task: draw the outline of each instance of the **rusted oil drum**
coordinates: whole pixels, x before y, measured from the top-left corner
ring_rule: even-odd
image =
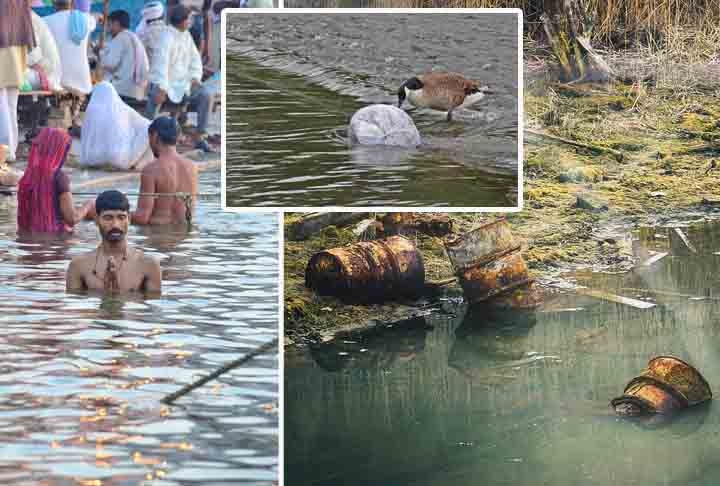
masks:
[[[631,416],[653,414],[671,414],[688,407],[689,403],[685,396],[662,381],[646,376],[639,376],[630,381],[626,387],[623,396],[613,399],[611,405],[619,415]]]
[[[446,238],[444,242],[446,250],[451,261],[456,268],[465,268],[483,263],[492,259],[494,255],[500,254],[520,248],[520,243],[515,239],[505,218],[499,219],[485,224],[463,235],[456,235]]]
[[[401,297],[415,296],[421,293],[424,287],[425,273],[422,257],[412,241],[400,236],[395,236],[382,240],[356,243],[348,246],[321,251],[312,256],[306,268],[305,277],[305,285],[320,294],[336,296],[348,301],[365,302],[376,302]]]
[[[521,246],[514,237],[506,220],[503,218],[479,227],[474,230],[459,237],[455,237],[445,240],[445,248],[452,263],[466,299],[470,303],[483,302],[495,296],[526,285],[533,281],[528,276],[528,270],[520,251]]]
[[[681,359],[671,356],[659,356],[650,360],[646,369],[640,375],[656,379],[668,385],[685,396],[691,406],[704,402],[712,398],[712,393],[709,385],[705,379],[698,370]]]

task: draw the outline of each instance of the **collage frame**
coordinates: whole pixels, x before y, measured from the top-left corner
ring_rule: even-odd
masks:
[[[284,297],[285,284],[284,277],[284,213],[295,212],[426,212],[435,212],[440,211],[448,213],[472,212],[479,213],[513,213],[522,212],[524,205],[523,194],[524,178],[523,169],[524,147],[524,87],[523,32],[524,12],[518,8],[433,8],[429,9],[403,8],[284,8],[284,0],[279,0],[279,8],[260,8],[256,9],[230,8],[224,9],[221,14],[221,56],[224,61],[227,57],[227,20],[229,14],[253,15],[260,14],[277,14],[279,10],[300,14],[331,14],[335,13],[358,14],[404,13],[437,15],[448,14],[506,14],[511,13],[517,15],[518,35],[517,67],[518,71],[517,124],[518,137],[517,174],[518,205],[514,207],[463,207],[427,206],[423,207],[371,206],[367,207],[345,206],[332,206],[322,207],[304,206],[282,207],[271,206],[267,207],[232,207],[227,205],[227,62],[223,62],[221,68],[221,203],[223,211],[242,213],[274,213],[278,215],[279,272],[278,277],[278,335],[279,339],[278,360],[278,378],[279,382],[278,399],[278,484],[282,486],[286,485],[285,478],[285,368],[283,336],[285,332]]]

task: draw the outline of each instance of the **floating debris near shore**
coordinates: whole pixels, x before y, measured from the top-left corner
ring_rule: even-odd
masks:
[[[653,302],[649,302],[613,294],[600,290],[596,290],[585,288],[579,288],[575,291],[580,294],[612,302],[626,305],[640,309],[650,309],[657,305]]]
[[[642,371],[640,375],[632,379],[625,388],[623,395],[612,400],[611,405],[617,414],[623,416],[637,416],[657,414],[664,414],[669,415],[692,406],[711,400],[712,394],[708,383],[698,370],[684,361],[672,356],[658,356],[649,361],[646,369]]]
[[[646,260],[642,263],[642,266],[651,266],[655,263],[666,257],[670,253],[666,252],[661,252],[652,256]]]
[[[674,232],[679,236],[682,241],[689,250],[694,253],[697,253],[697,249],[691,243],[688,238],[680,228],[674,228]]]
[[[449,237],[444,241],[445,248],[457,275],[467,301],[471,303],[481,303],[502,294],[528,287],[533,281],[528,274],[528,269],[520,251],[521,245],[514,237],[506,220],[502,218],[481,226],[465,234]]]

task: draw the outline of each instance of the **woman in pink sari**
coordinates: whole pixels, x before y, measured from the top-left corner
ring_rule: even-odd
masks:
[[[78,209],[74,207],[69,178],[61,169],[71,146],[71,138],[66,131],[53,128],[44,128],[33,141],[28,160],[28,165],[18,185],[18,205],[17,218],[19,231],[40,232],[44,233],[55,232],[68,232],[91,212],[94,205],[91,200]]]

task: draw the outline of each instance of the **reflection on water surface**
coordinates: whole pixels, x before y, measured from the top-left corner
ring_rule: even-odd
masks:
[[[131,228],[130,241],[163,261],[164,279],[163,297],[149,300],[64,294],[64,272],[72,256],[92,249],[98,242],[94,225],[84,222],[73,235],[60,239],[18,237],[15,233],[15,203],[6,200],[0,209],[0,377],[0,484],[75,484],[94,485],[145,484],[267,484],[277,477],[277,356],[268,353],[191,393],[169,408],[158,403],[163,396],[233,360],[277,335],[277,220],[273,215],[237,215],[219,211],[219,200],[200,201],[194,228]],[[216,192],[217,173],[201,175],[201,192]]]
[[[621,484],[710,485],[720,480],[714,436],[720,429],[720,412],[715,401],[684,413],[674,421],[640,423],[617,418],[608,405],[655,355],[674,354],[700,369],[717,395],[720,372],[719,319],[720,224],[702,224],[683,229],[698,253],[690,252],[672,229],[648,228],[640,232],[641,246],[647,251],[667,251],[669,255],[653,265],[620,275],[580,275],[577,282],[620,295],[656,302],[656,307],[644,310],[570,293],[550,297],[539,311],[493,311],[466,307],[450,299],[429,316],[367,331],[342,334],[330,342],[294,352],[286,357],[285,419],[286,477],[296,478],[293,484],[352,484],[473,485],[532,485]]]

